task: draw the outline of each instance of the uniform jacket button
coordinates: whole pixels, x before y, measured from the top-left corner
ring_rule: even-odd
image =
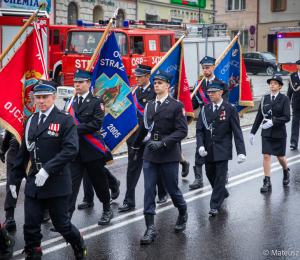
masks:
[[[36,139],[39,140],[39,138]]]
[[[39,150],[39,147],[37,147],[37,150]]]
[[[215,142],[212,143],[215,144]]]
[[[37,160],[40,160],[40,158],[37,158]]]

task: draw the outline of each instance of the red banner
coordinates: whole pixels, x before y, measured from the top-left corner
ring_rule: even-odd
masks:
[[[33,85],[41,78],[47,79],[47,75],[45,66],[40,37],[34,28],[33,31],[29,34],[21,45],[4,67],[0,70],[0,97],[1,95],[0,104],[0,125],[15,135],[20,144],[23,136],[25,120],[33,113],[36,112],[33,95],[30,91]]]

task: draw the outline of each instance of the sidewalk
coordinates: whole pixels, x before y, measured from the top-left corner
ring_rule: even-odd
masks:
[[[256,113],[252,113],[250,112],[245,114],[244,114],[242,118],[240,118],[240,123],[241,127],[244,127],[252,125],[255,119]],[[189,130],[187,138],[185,140],[193,138],[195,138],[196,134],[196,121],[193,121],[189,126]],[[0,160],[0,182],[6,180],[6,164],[3,164]],[[127,146],[126,141],[114,154],[114,156],[122,155],[127,153]]]

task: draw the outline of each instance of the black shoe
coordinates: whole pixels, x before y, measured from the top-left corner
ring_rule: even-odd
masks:
[[[58,232],[53,225],[50,229],[50,231],[54,232]],[[73,212],[68,212],[68,213],[69,218],[70,222],[73,214]]]
[[[158,199],[157,202],[159,204],[165,203],[167,201],[168,197],[167,195],[163,197]]]
[[[43,217],[42,223],[47,223],[50,219],[49,209],[46,209],[44,215],[44,219]]]
[[[229,197],[230,194],[229,193],[227,189],[226,190],[224,197],[225,199]]]
[[[87,249],[85,244],[81,233],[80,232],[81,237],[79,242],[75,244],[71,244],[72,247],[74,251],[74,253],[76,260],[86,260],[87,258]]]
[[[187,177],[187,176],[189,173],[189,168],[190,164],[186,159],[184,162],[180,163],[182,166],[182,174],[181,172],[182,177]]]
[[[263,181],[263,185],[260,190],[262,192],[267,192],[272,190],[271,181],[270,182],[270,177],[266,176],[265,177]]]
[[[297,149],[297,145],[292,144],[291,143],[290,148],[293,150]]]
[[[216,209],[211,209],[209,212],[209,213],[211,216],[215,216],[219,214],[217,213],[220,212]]]
[[[288,168],[285,170],[283,170],[283,185],[285,186],[289,184],[290,182],[290,172],[289,174],[290,169]]]
[[[145,232],[143,237],[141,238],[140,243],[143,245],[151,244],[153,242],[157,235],[156,230],[154,224],[154,215],[144,215],[145,221],[147,228],[147,230]]]
[[[124,204],[118,207],[118,210],[122,212],[122,211],[126,211],[131,210],[135,208],[135,206],[127,205],[129,204],[124,203]]]
[[[113,218],[113,214],[112,210],[108,211],[103,211],[101,218],[98,222],[98,225],[107,225],[109,224],[111,219]]]
[[[24,249],[22,253],[26,252],[25,253],[25,260],[41,260],[42,258],[42,254],[43,256],[42,252],[41,247],[36,247],[38,248],[30,248]]]
[[[8,231],[15,231],[16,229],[16,223],[14,219],[10,217],[8,217],[3,224],[4,228]]]
[[[95,206],[94,205],[94,202],[88,202],[84,201],[80,204],[78,204],[78,209],[85,209],[91,207]]]
[[[5,228],[3,224],[0,221],[0,259],[3,260],[8,260],[12,258],[13,254],[13,246],[15,245],[15,241],[14,237],[11,236]]]
[[[119,190],[120,184],[120,180],[117,180],[117,182],[116,186],[112,189],[111,190],[111,198],[112,200],[116,200],[118,197],[120,193],[120,188]]]
[[[201,166],[197,166],[197,165],[193,167],[195,176],[195,180],[192,185],[191,183],[189,186],[190,189],[197,189],[203,187],[203,181],[202,168],[202,164]]]
[[[183,208],[185,209],[179,209],[179,214],[175,227],[175,231],[176,233],[183,232],[186,228],[186,223],[188,219],[187,207]]]

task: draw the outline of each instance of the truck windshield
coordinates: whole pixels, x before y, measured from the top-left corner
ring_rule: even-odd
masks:
[[[65,50],[66,53],[93,54],[100,40],[103,33],[104,32],[96,31],[73,31],[68,33],[67,44]],[[120,52],[121,56],[126,56],[128,53],[128,42],[126,34],[119,32],[115,32],[115,34]]]

